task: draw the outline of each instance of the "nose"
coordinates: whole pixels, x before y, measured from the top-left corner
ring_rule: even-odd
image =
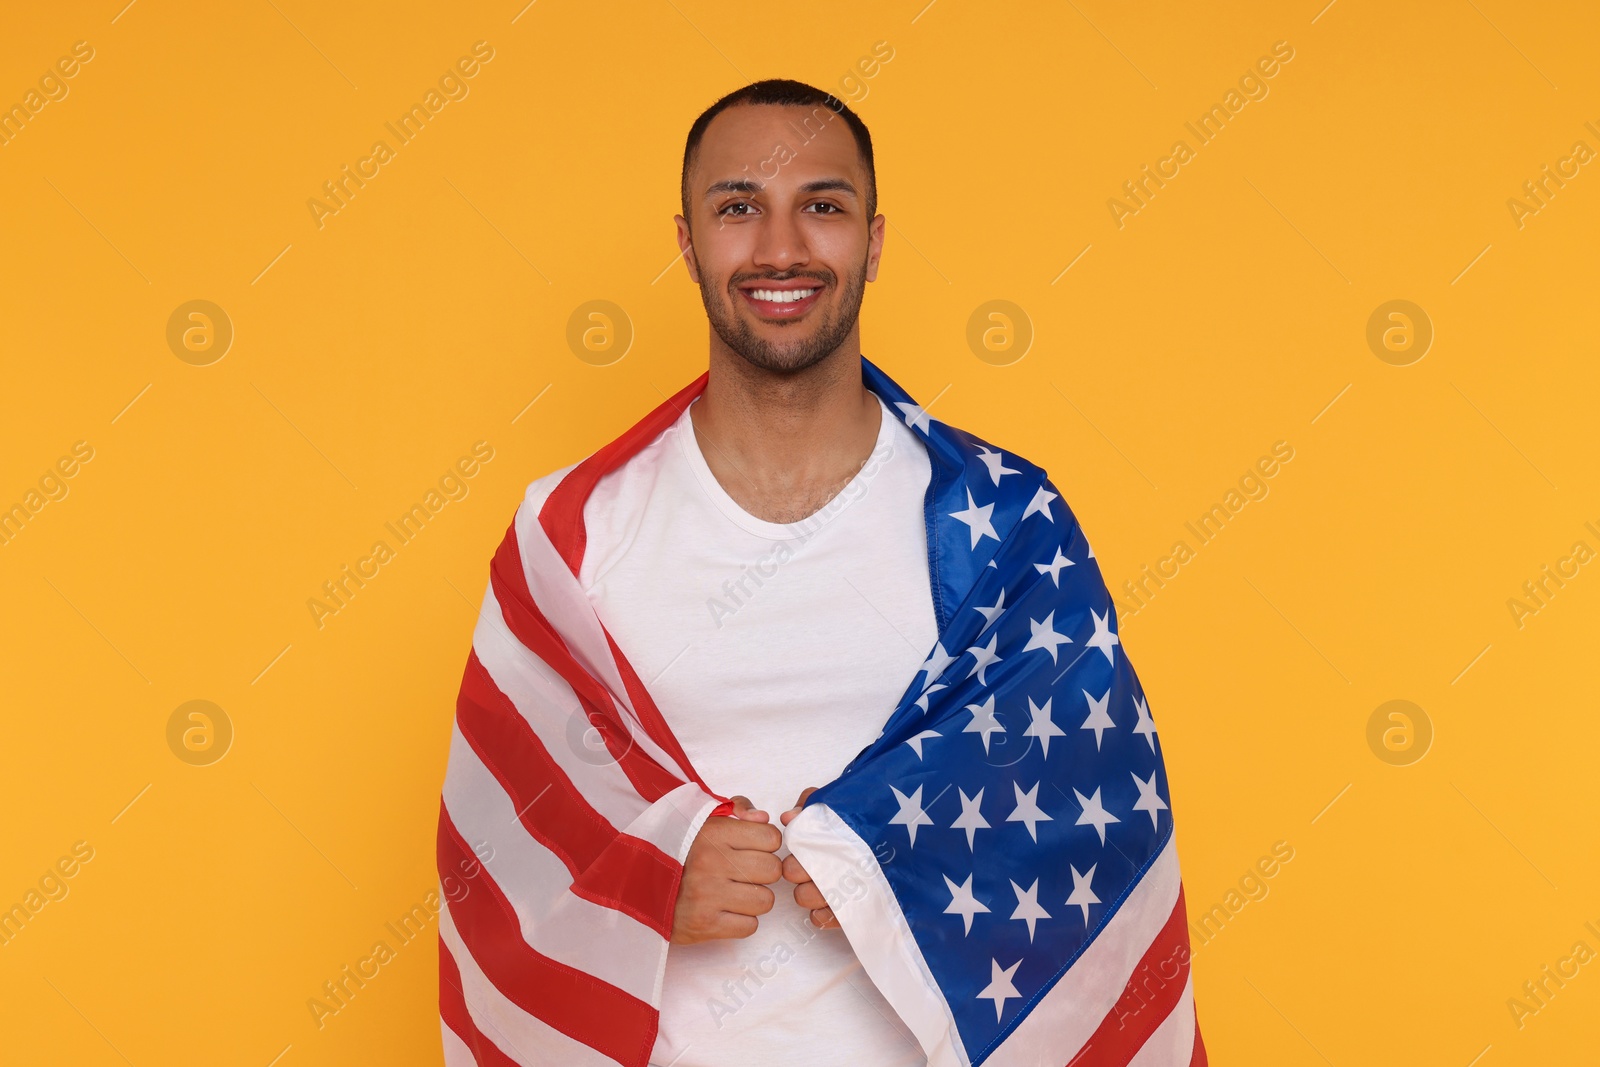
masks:
[[[793,214],[785,211],[773,211],[762,220],[753,256],[755,265],[769,267],[780,272],[809,263],[809,250],[803,230]]]

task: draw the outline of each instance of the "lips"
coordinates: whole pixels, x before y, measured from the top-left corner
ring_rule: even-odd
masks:
[[[816,303],[825,287],[821,283],[808,280],[797,280],[779,283],[760,283],[739,289],[740,294],[759,316],[773,320],[793,319],[804,314]]]

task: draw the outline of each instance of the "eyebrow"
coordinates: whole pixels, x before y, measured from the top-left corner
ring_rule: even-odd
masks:
[[[754,193],[766,188],[762,182],[747,178],[736,178],[714,182],[705,192],[704,197],[708,199],[724,193]],[[826,191],[839,191],[859,200],[859,196],[852,182],[843,178],[825,178],[811,181],[802,185],[799,191],[805,195]]]

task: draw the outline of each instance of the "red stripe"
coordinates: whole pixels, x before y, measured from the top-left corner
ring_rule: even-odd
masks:
[[[1196,1020],[1195,1029],[1195,1042],[1190,1067],[1208,1067],[1207,1055],[1200,1031],[1198,1020]]]
[[[628,1067],[647,1067],[659,1024],[659,1014],[649,1004],[589,974],[541,955],[526,943],[512,905],[485,868],[480,866],[471,891],[449,903],[450,915],[468,950],[489,981],[510,1001],[557,1030]],[[438,868],[442,871],[473,860],[472,853],[441,804],[438,838]]]
[[[631,428],[584,460],[561,481],[546,500],[539,517],[540,523],[575,576],[579,573],[586,546],[587,533],[583,520],[583,508],[596,485],[604,475],[618,468],[679,418],[692,400],[703,391],[709,378],[709,370],[656,407]]]
[[[651,843],[618,831],[580,793],[509,699],[496,685],[475,654],[470,654],[457,705],[457,724],[461,734],[508,795],[526,831],[561,859],[575,878],[572,893],[627,914],[669,938],[682,866]]]
[[[565,476],[546,499],[537,519],[573,575],[579,575],[588,540],[583,510],[594,488],[605,475],[619,468],[681,417],[691,402],[703,392],[709,380],[708,370],[650,411],[632,427],[581,462]],[[695,770],[630,665],[607,633],[607,639],[635,709],[650,737],[707,793],[722,801],[710,815],[731,816],[732,800],[710,789]],[[514,523],[500,549],[515,552]],[[519,556],[516,568],[508,568],[526,593]],[[617,737],[629,736],[620,721],[615,727]],[[598,701],[602,717],[609,711],[609,701]],[[508,613],[507,620],[520,640],[523,636]],[[596,722],[596,709],[589,709],[591,722]],[[612,734],[605,733],[608,747],[612,747]],[[622,760],[630,779],[634,773]],[[652,800],[652,796],[641,788],[641,794]],[[525,597],[532,608],[531,596]]]
[[[693,781],[708,794],[719,798],[724,802],[711,814],[718,815],[731,814],[732,806],[731,801],[710,789],[694,768],[648,692],[608,631],[601,626],[635,712],[651,737],[679,766],[687,769]]]
[[[528,588],[513,521],[491,563],[491,582],[505,622],[520,643],[559,674],[571,686],[590,723],[603,738],[616,764],[644,800],[651,802],[684,783],[678,776],[663,768],[642,749],[633,744],[633,734],[604,685],[579,664],[560,635],[534,603]],[[671,738],[663,722],[659,729]],[[659,745],[662,739],[650,730]]]
[[[467,1009],[458,966],[441,935],[439,942],[440,1008],[442,1020],[457,1035],[473,1054],[474,1062],[481,1067],[520,1067],[517,1063],[504,1053],[478,1029]]]
[[[1184,892],[1180,883],[1179,894],[1169,918],[1135,968],[1120,998],[1079,1053],[1070,1062],[1070,1067],[1125,1067],[1158,1027],[1172,1012],[1180,1000],[1188,978],[1190,959]]]

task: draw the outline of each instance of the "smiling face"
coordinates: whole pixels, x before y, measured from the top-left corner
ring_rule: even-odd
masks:
[[[857,349],[857,320],[866,282],[875,280],[883,240],[884,218],[867,218],[868,176],[847,124],[829,109],[766,105],[740,105],[718,113],[704,132],[688,176],[690,219],[674,216],[690,275],[698,283],[711,327],[726,347],[758,368],[785,374],[804,370],[844,347]]]

